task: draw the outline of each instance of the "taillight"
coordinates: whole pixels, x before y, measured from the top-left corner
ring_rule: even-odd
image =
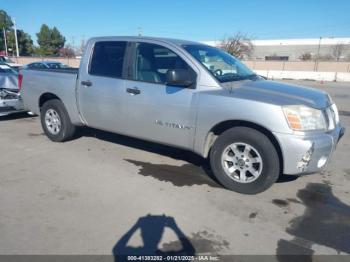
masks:
[[[18,74],[18,86],[20,92],[22,87],[23,75],[22,74]]]

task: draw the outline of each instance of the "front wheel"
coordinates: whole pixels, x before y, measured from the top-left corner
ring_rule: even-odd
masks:
[[[210,161],[212,170],[215,176],[222,185],[227,188],[234,191],[245,194],[256,194],[264,191],[274,184],[280,175],[280,168],[279,157],[275,147],[267,136],[260,132],[254,129],[246,127],[235,127],[226,131],[218,137],[213,146],[210,153]]]
[[[74,136],[76,128],[71,122],[68,114],[63,103],[57,99],[53,99],[44,103],[41,109],[41,117],[40,115],[42,127],[47,137],[51,140],[55,142],[62,142],[66,141],[70,139]]]

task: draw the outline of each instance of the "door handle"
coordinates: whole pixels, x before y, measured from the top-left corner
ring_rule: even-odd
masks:
[[[92,82],[88,80],[86,81],[81,81],[81,85],[88,87],[92,86]]]
[[[134,88],[127,88],[126,91],[131,94],[133,95],[137,95],[141,93],[141,91],[136,87]]]

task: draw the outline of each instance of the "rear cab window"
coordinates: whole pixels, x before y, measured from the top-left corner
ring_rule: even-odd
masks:
[[[95,43],[92,56],[90,61],[89,70],[89,74],[92,75],[109,77],[118,78],[122,78],[123,74],[123,68],[127,43],[126,41],[100,41]]]

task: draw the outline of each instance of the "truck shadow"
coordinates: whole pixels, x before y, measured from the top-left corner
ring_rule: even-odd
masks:
[[[91,128],[81,128],[79,136],[92,137],[105,141],[121,145],[138,149],[145,151],[162,155],[170,157],[177,160],[181,160],[189,162],[194,165],[199,166],[205,166],[205,165],[209,167],[209,163],[204,159],[198,155],[189,151],[184,150],[160,144],[143,140],[122,135],[100,130]]]
[[[1,116],[0,117],[0,122],[4,121],[8,121],[22,119],[30,119],[34,117],[36,117],[28,114],[29,113],[24,112],[22,113],[14,113],[9,115]]]
[[[192,152],[160,144],[126,136],[90,128],[82,128],[79,133],[79,136],[91,137],[129,147],[169,157],[173,159],[185,161],[189,163],[181,166],[178,166],[166,164],[156,164],[144,162],[140,160],[124,159],[128,162],[140,167],[139,174],[146,176],[151,176],[161,181],[168,181],[177,186],[185,186],[206,184],[213,187],[223,188],[212,173],[210,166],[209,160],[202,157]],[[278,179],[277,183],[282,183],[291,182],[297,179],[299,176],[293,176],[283,175]]]
[[[211,171],[204,172],[202,168],[196,166],[191,164],[184,164],[180,166],[171,165],[167,164],[160,164],[152,163],[129,159],[125,159],[126,161],[139,167],[138,174],[147,177],[152,177],[162,182],[170,182],[174,186],[182,187],[184,186],[203,185],[207,185],[214,188],[219,188],[223,189],[224,188],[208,175]]]
[[[162,170],[166,169],[173,174],[176,175],[176,173],[185,173],[180,171],[183,169],[190,169],[202,177],[207,177],[205,181],[212,180],[210,184],[217,184],[217,187],[219,187],[216,179],[211,171],[210,166],[208,159],[203,158],[200,156],[192,152],[172,147],[151,142],[139,139],[104,131],[99,130],[91,128],[81,128],[79,136],[91,137],[117,144],[165,156],[169,157],[176,160],[187,161],[189,164],[182,165],[185,167],[168,165],[164,164]],[[140,161],[132,160],[125,160],[138,166],[145,166],[146,172],[151,169],[153,164]],[[155,169],[158,165],[154,164]]]

